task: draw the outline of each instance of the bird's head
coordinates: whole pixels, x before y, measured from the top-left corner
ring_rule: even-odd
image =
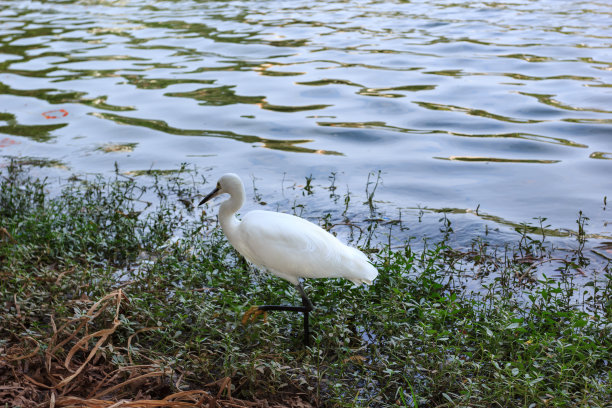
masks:
[[[215,189],[208,194],[198,205],[201,205],[207,202],[213,198],[219,195],[226,193],[232,195],[236,192],[240,191],[244,189],[242,182],[238,175],[231,173],[229,173],[224,175],[217,181]]]

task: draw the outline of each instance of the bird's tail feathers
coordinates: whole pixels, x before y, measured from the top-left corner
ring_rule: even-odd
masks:
[[[356,285],[364,284],[371,285],[378,275],[378,271],[369,261],[366,255],[360,251],[354,248],[350,248],[360,254],[359,261],[354,263],[351,268],[351,272],[345,277]]]
[[[372,280],[367,279],[355,278],[349,278],[349,279],[355,286],[356,287],[361,285],[362,284],[370,285],[373,283]]]

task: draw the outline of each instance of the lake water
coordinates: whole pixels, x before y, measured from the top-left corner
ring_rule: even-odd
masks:
[[[10,156],[41,166],[38,172],[67,177],[73,173],[113,173],[116,162],[123,173],[137,175],[143,170],[173,170],[188,162],[212,179],[230,170],[242,176],[251,194],[275,209],[287,210],[308,197],[303,186],[314,185],[314,193],[301,212],[316,217],[326,211],[341,212],[346,191],[353,193],[353,212],[367,214],[365,184],[381,175],[375,198],[388,214],[402,213],[412,236],[437,234],[441,209],[448,211],[456,232],[465,242],[486,230],[499,229],[501,236],[518,236],[513,229],[521,223],[539,224],[535,217],[545,217],[551,234],[562,236],[575,229],[579,210],[589,217],[587,233],[600,240],[612,239],[609,205],[612,200],[612,4],[604,1],[515,0],[511,2],[449,1],[116,1],[0,1],[0,160],[5,164]],[[332,180],[337,188],[337,204],[327,198]]]

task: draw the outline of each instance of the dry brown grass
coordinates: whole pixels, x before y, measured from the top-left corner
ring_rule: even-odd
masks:
[[[0,352],[0,405],[27,407],[73,408],[164,407],[170,408],[187,407],[263,407],[277,408],[284,407],[308,408],[313,406],[297,396],[251,401],[242,400],[232,397],[232,380],[227,377],[191,390],[175,392],[179,387],[182,377],[171,383],[177,376],[173,370],[155,363],[134,365],[128,351],[129,366],[119,366],[106,359],[102,350],[109,338],[121,324],[119,316],[122,305],[130,301],[120,288],[93,303],[83,316],[66,321],[58,329],[51,318],[52,334],[48,339],[36,339],[30,336],[12,339]],[[107,327],[92,332],[95,320],[110,310],[115,312],[112,321]],[[130,350],[130,342],[138,332],[128,338],[126,350]]]

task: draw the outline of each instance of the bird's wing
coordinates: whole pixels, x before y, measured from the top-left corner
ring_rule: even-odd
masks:
[[[298,217],[286,214],[264,211],[254,211],[247,214],[240,224],[241,241],[237,249],[248,259],[255,264],[261,266],[282,277],[295,283],[298,277],[318,278],[323,277],[343,277],[351,257],[356,257],[355,253],[345,246],[332,235],[318,226]]]

